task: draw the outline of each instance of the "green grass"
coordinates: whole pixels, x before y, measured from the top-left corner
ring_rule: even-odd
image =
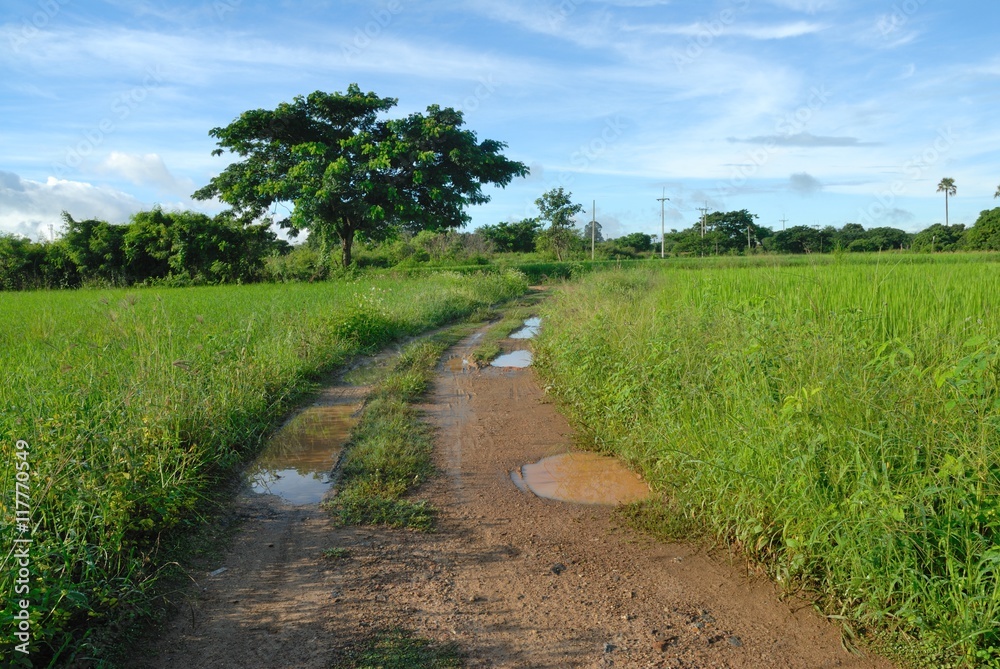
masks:
[[[461,329],[454,329],[408,346],[397,360],[389,374],[377,385],[367,400],[358,425],[353,430],[343,458],[341,475],[336,494],[327,506],[341,525],[379,525],[428,531],[433,530],[435,511],[423,501],[413,501],[403,498],[434,473],[431,457],[433,446],[431,431],[411,404],[426,391],[441,354],[458,339]]]
[[[662,505],[631,511],[641,525],[672,537],[707,533],[760,561],[785,587],[816,592],[827,614],[845,619],[881,647],[920,666],[1000,666],[1000,266],[993,255],[831,257],[819,263],[710,262],[667,265],[666,269],[604,273],[561,288],[545,311],[546,325],[536,345],[536,363],[585,439],[599,450],[619,454],[643,472],[665,500]]]
[[[347,650],[332,664],[332,669],[440,669],[457,668],[463,665],[462,656],[455,644],[437,645],[427,640],[416,637],[409,631],[398,629],[376,632],[373,637],[355,645]]]
[[[310,388],[321,373],[335,369],[359,353],[374,351],[392,340],[429,330],[525,292],[525,277],[514,273],[459,276],[447,273],[406,281],[382,277],[328,283],[163,289],[0,293],[0,481],[0,537],[14,537],[15,442],[27,441],[31,471],[31,664],[101,663],[104,652],[96,638],[111,628],[126,627],[156,608],[152,592],[165,574],[176,573],[175,556],[164,548],[204,522],[205,502]],[[0,617],[0,654],[17,662],[26,659],[12,652],[15,564],[7,542],[0,563],[0,589],[6,602]]]

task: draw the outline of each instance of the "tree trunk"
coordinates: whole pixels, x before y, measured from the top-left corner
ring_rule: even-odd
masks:
[[[354,229],[347,227],[342,235],[342,262],[344,270],[349,269],[352,259],[351,253],[354,234]]]

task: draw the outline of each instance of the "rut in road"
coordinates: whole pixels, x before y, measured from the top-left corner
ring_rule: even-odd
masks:
[[[515,487],[509,474],[523,465],[572,449],[571,427],[542,393],[533,371],[463,366],[476,342],[476,334],[450,350],[439,365],[435,384],[421,408],[437,431],[435,458],[440,475],[417,492],[439,510],[437,531],[431,534],[375,528],[337,528],[317,507],[294,507],[268,496],[242,495],[238,502],[245,521],[220,575],[202,578],[195,596],[170,624],[149,666],[276,667],[327,667],[342,657],[344,649],[380,630],[402,628],[433,641],[458,643],[469,667],[772,667],[784,669],[830,667],[891,668],[886,660],[849,654],[843,647],[840,632],[801,600],[782,600],[775,586],[694,545],[658,543],[625,527],[609,506],[571,504],[538,498]],[[349,557],[332,563],[322,557],[324,549],[345,548]],[[526,348],[524,341],[507,340],[505,349]]]

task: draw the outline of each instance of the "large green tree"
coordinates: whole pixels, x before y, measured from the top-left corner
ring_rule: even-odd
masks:
[[[382,117],[398,100],[364,92],[354,83],[343,93],[316,92],[270,109],[247,110],[228,126],[211,129],[209,134],[219,141],[214,156],[228,151],[240,158],[193,195],[199,199],[220,198],[244,223],[268,217],[280,203],[292,203],[291,212],[277,223],[295,233],[305,229],[325,240],[340,239],[344,267],[351,264],[351,248],[356,235],[374,241],[384,240],[397,230],[447,229],[468,223],[467,205],[489,202],[489,196],[483,192],[483,184],[507,185],[515,176],[526,176],[528,167],[501,154],[506,144],[492,140],[479,141],[473,131],[463,129],[462,112],[433,105],[424,113],[415,113],[399,120]]]

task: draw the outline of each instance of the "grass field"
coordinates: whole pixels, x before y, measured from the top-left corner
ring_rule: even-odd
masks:
[[[525,292],[528,283],[518,272],[463,276],[444,274],[406,280],[375,278],[329,283],[119,291],[96,290],[0,294],[0,496],[0,536],[5,537],[0,579],[5,605],[0,617],[0,654],[29,666],[25,655],[14,650],[21,598],[29,602],[31,663],[82,661],[101,652],[92,639],[110,624],[118,627],[147,614],[156,580],[169,569],[171,541],[202,522],[203,499],[257,448],[275,424],[310,387],[316,376],[345,362],[350,356],[468,315]],[[17,594],[18,556],[10,549],[14,538],[30,538],[28,594]],[[20,492],[31,513],[26,533],[17,526],[17,475],[28,483]]]
[[[633,462],[663,494],[664,503],[634,513],[643,526],[670,536],[708,535],[745,551],[790,589],[803,587],[819,594],[826,613],[869,635],[881,649],[918,666],[1000,666],[1000,268],[995,256],[948,256],[936,262],[920,256],[838,257],[819,263],[772,264],[762,260],[667,263],[664,268],[596,274],[561,289],[549,305],[535,360],[586,441]]]

